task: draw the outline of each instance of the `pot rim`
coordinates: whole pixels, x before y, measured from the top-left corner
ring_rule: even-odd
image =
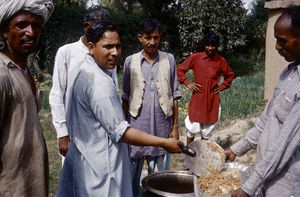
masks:
[[[149,186],[148,181],[153,177],[162,174],[173,174],[187,176],[191,176],[192,180],[193,178],[193,174],[191,171],[185,170],[161,170],[163,171],[159,171],[149,174],[148,176],[144,177],[142,181],[142,185],[146,190],[158,195],[172,197],[176,197],[180,196],[185,197],[189,197],[194,196],[194,192],[188,193],[182,193],[178,194],[169,192],[162,191]]]

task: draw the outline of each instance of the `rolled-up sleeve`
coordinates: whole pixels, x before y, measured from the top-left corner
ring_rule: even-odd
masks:
[[[102,86],[96,85],[99,81],[94,84],[87,87],[89,100],[91,109],[95,117],[100,123],[101,127],[103,127],[110,139],[115,142],[119,141],[126,130],[129,126],[129,123],[125,120],[118,92],[118,90],[113,88],[112,83],[102,83]],[[102,90],[105,89],[105,91]]]

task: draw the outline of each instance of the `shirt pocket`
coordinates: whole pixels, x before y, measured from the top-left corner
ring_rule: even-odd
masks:
[[[286,119],[293,107],[295,102],[294,99],[293,95],[289,95],[285,92],[282,92],[279,96],[279,97],[276,103],[275,104],[275,115],[281,124],[282,123],[286,120]]]

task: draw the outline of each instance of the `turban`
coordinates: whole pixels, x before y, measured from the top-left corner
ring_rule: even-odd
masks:
[[[0,24],[1,24],[6,20],[10,18],[15,14],[21,10],[29,11],[30,12],[34,14],[42,17],[44,23],[48,20],[52,13],[54,9],[54,6],[52,0],[0,0]]]

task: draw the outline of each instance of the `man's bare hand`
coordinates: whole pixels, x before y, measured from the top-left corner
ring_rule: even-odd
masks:
[[[183,144],[184,143],[176,139],[172,138],[167,138],[166,137],[165,142],[163,146],[164,149],[171,153],[181,153],[182,151],[180,147],[181,146],[185,145]]]
[[[187,85],[187,87],[194,93],[201,93],[201,85],[199,84],[197,84],[193,82]]]
[[[231,160],[229,161],[234,161],[236,157],[236,156],[229,147],[228,149],[224,150],[225,156],[226,154],[226,159]]]
[[[70,142],[70,138],[69,136],[66,136],[59,138],[59,151],[61,155],[66,156]]]
[[[220,86],[215,86],[212,90],[211,92],[215,94],[219,93],[221,90]]]
[[[239,190],[234,191],[232,195],[230,196],[233,197],[248,197],[250,196],[241,189],[237,189]]]

